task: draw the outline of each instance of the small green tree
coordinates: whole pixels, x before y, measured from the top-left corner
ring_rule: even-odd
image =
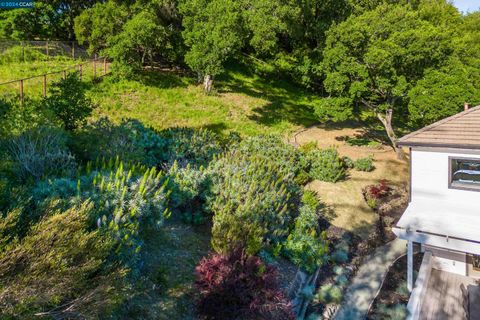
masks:
[[[94,107],[94,106],[90,99],[85,96],[85,90],[84,85],[80,80],[77,72],[66,75],[66,78],[59,81],[53,84],[49,91],[50,94],[44,100],[46,107],[54,113],[57,118],[61,121],[65,129],[71,131],[79,127],[91,113]]]
[[[240,2],[233,0],[185,0],[180,6],[180,10],[184,17],[183,22],[184,29],[183,34],[185,42],[189,49],[185,56],[185,60],[190,67],[204,78],[204,88],[206,92],[211,92],[213,81],[213,77],[223,71],[223,65],[226,60],[234,55],[242,47],[244,40],[244,31],[242,27],[240,10]]]
[[[322,66],[326,77],[324,83],[325,88],[331,96],[317,105],[316,113],[323,120],[339,121],[349,119],[362,108],[370,111],[379,119],[399,157],[403,157],[403,151],[396,146],[397,138],[393,127],[394,113],[405,113],[408,91],[423,75],[426,70],[442,65],[454,52],[452,41],[455,35],[452,30],[459,17],[458,13],[450,4],[433,2],[415,10],[409,5],[381,5],[372,11],[368,11],[358,16],[352,16],[344,22],[330,29],[328,33]],[[437,24],[429,19],[443,22]]]
[[[155,52],[167,51],[169,47],[168,42],[169,31],[158,22],[157,18],[153,12],[145,10],[135,15],[123,25],[122,32],[108,39],[108,48],[104,51],[114,60],[114,68],[123,76],[129,77],[133,76],[135,71],[140,71],[146,62],[153,63]]]

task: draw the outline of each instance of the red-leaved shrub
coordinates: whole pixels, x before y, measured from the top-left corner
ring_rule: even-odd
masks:
[[[381,180],[379,184],[375,185],[370,185],[366,187],[364,192],[367,199],[370,198],[376,199],[380,199],[386,196],[390,190],[387,180],[383,179],[384,180]]]
[[[197,304],[199,315],[205,319],[227,319],[231,320],[240,319],[261,319],[282,320],[295,319],[290,303],[279,288],[277,282],[277,274],[275,268],[265,265],[257,256],[247,256],[243,250],[235,250],[230,254],[211,254],[207,257],[202,259],[196,269],[197,278],[195,284],[200,293],[200,297]]]

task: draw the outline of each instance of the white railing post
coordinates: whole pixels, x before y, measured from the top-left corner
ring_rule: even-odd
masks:
[[[413,288],[413,242],[410,240],[408,240],[407,249],[407,287],[409,292],[412,292]]]

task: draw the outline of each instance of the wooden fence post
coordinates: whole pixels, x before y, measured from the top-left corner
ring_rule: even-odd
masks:
[[[63,70],[63,79],[65,80],[67,76],[66,74],[66,70]]]
[[[24,81],[22,78],[19,82],[20,86],[20,97],[21,103],[23,106],[24,102]]]
[[[79,67],[79,76],[80,80],[82,80],[83,70],[83,64],[80,64]]]
[[[47,74],[44,74],[43,77],[43,97],[46,97],[47,85]]]
[[[46,44],[45,48],[46,46],[46,55],[49,56],[49,43],[47,39]]]
[[[107,71],[107,61],[105,57],[104,59],[104,75],[106,75]]]

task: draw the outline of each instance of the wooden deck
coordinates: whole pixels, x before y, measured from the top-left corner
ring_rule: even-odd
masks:
[[[434,269],[433,268],[421,306],[420,319],[425,320],[463,320],[467,319],[466,314],[463,307],[464,301],[463,295],[461,289],[461,283],[472,292],[478,291],[477,285],[474,279],[443,271]],[[470,319],[478,319],[478,315],[471,314]],[[472,301],[469,303],[479,305],[478,301]]]

